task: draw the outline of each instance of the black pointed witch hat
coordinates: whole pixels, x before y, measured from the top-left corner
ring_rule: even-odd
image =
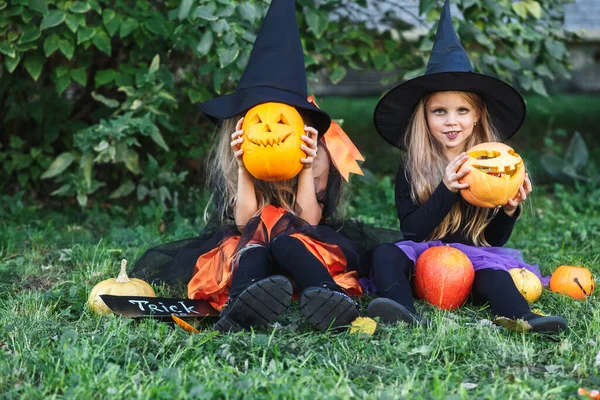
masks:
[[[523,98],[512,86],[496,78],[474,72],[469,59],[452,25],[449,0],[445,0],[444,7],[440,17],[435,40],[425,74],[400,84],[389,91],[378,103],[374,112],[374,123],[379,134],[387,141],[396,147],[403,148],[404,136],[415,108],[422,97],[430,93],[442,91],[462,91],[473,92],[481,96],[486,103],[491,120],[503,140],[508,139],[518,131],[524,121],[526,110]]]
[[[303,51],[296,16],[294,0],[272,0],[271,4],[262,24],[254,44],[248,63],[235,91],[236,92],[201,103],[200,108],[213,122],[232,117],[247,110],[256,105],[268,102],[277,102],[287,104],[301,109],[308,114],[314,128],[322,135],[328,130],[331,122],[330,116],[307,101],[308,93]]]

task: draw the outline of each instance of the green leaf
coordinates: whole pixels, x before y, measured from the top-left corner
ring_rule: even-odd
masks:
[[[111,69],[105,69],[107,70],[102,70],[97,72],[94,77],[95,81],[95,87],[98,87],[106,84],[112,82],[115,78],[116,74],[117,74],[115,70]]]
[[[14,59],[16,57],[16,53],[14,47],[10,44],[7,42],[1,42],[0,45],[0,53],[1,53],[9,57]]]
[[[331,82],[335,85],[339,83],[339,82],[343,80],[347,73],[346,69],[343,67],[337,67],[331,72],[330,77]]]
[[[67,59],[71,60],[74,54],[75,47],[73,43],[70,40],[66,39],[60,39],[59,42],[59,48],[61,52]]]
[[[44,40],[44,52],[46,57],[48,57],[54,53],[55,51],[59,49],[59,42],[60,40],[58,35],[56,34],[52,34]]]
[[[578,171],[585,167],[588,162],[589,158],[589,152],[587,146],[579,132],[575,132],[575,133],[571,139],[565,154],[565,163],[573,167],[575,171]]]
[[[208,5],[202,5],[204,6],[199,6],[195,11],[193,16],[194,20],[195,18],[199,18],[210,21],[215,21],[219,18],[214,14],[215,10],[214,4],[212,7]]]
[[[19,63],[21,58],[19,54],[17,57],[13,58],[9,57],[5,57],[4,60],[4,64],[6,67],[9,73],[11,73],[15,70]]]
[[[24,66],[34,80],[37,81],[42,71],[44,61],[44,57],[37,53],[32,54],[28,55],[24,62]]]
[[[70,84],[71,80],[69,75],[63,75],[56,78],[56,89],[59,94],[62,94]]]
[[[96,35],[93,37],[92,42],[96,48],[104,53],[109,56],[111,55],[111,40],[107,33],[101,28],[96,28]]]
[[[89,197],[85,194],[78,194],[77,197],[77,201],[79,205],[79,206],[83,208],[87,206],[88,198]]]
[[[87,3],[85,2],[76,1],[72,3],[71,3],[68,9],[74,13],[86,13],[91,10],[91,6]]]
[[[166,151],[168,152],[169,148],[161,134],[159,130],[155,125],[153,130],[152,128],[152,132],[151,137],[153,141]]]
[[[48,11],[48,7],[45,0],[32,0],[28,3],[30,8],[43,14],[46,14]]]
[[[65,21],[66,16],[62,11],[58,10],[53,10],[46,14],[43,18],[40,27],[41,30],[54,27],[59,25]]]
[[[539,19],[541,18],[542,14],[542,9],[540,5],[537,1],[533,0],[529,0],[524,3],[528,11],[534,18]]]
[[[551,39],[548,39],[544,41],[544,45],[545,47],[552,57],[558,60],[562,59],[563,57],[567,52],[565,45],[561,42],[556,41]]]
[[[199,54],[203,56],[207,54],[210,50],[212,46],[213,42],[213,35],[212,31],[208,30],[207,30],[202,37],[196,49]]]
[[[77,31],[77,43],[78,45],[91,39],[96,35],[96,31],[94,28],[88,27],[83,27]]]
[[[66,17],[65,23],[71,32],[76,33],[80,25],[79,20],[76,15],[72,14],[68,14]]]
[[[527,16],[527,6],[522,2],[514,2],[516,3],[512,3],[512,8],[514,12],[522,18],[525,19]]]
[[[110,108],[116,108],[121,104],[116,100],[107,98],[100,94],[92,90],[91,94],[92,98],[96,99],[95,100],[100,102],[106,106]]]
[[[41,35],[41,31],[35,26],[27,26],[23,31],[22,35],[19,39],[18,43],[26,43],[34,41],[38,39]]]
[[[105,9],[103,12],[103,23],[110,36],[114,36],[116,32],[121,24],[121,17],[114,12],[113,10],[109,9]]]
[[[119,36],[120,38],[124,38],[126,37],[139,27],[139,24],[136,19],[132,18],[126,18],[120,25],[120,29]]]
[[[138,153],[131,149],[127,149],[126,156],[125,154],[124,161],[125,165],[128,170],[133,173],[137,175],[141,173],[141,170],[139,166],[139,157]]]
[[[419,15],[423,15],[426,14],[437,6],[436,0],[420,0],[419,3]]]
[[[239,53],[239,47],[236,43],[235,45],[229,48],[221,48],[223,47],[218,48],[217,52],[219,59],[220,64],[220,68],[223,68],[232,63],[238,57]]]
[[[212,77],[213,79],[213,87],[215,91],[217,94],[221,94],[221,86],[226,77],[226,72],[222,69],[219,69],[215,70]]]
[[[157,54],[156,54],[153,59],[149,68],[149,73],[152,74],[156,73],[159,70],[160,66],[160,56]]]
[[[238,5],[238,11],[241,17],[246,20],[250,23],[253,24],[259,16],[259,12],[257,11],[255,6],[252,3],[248,2],[242,2],[242,4]]]
[[[41,175],[41,179],[45,179],[54,177],[60,174],[68,168],[72,163],[75,159],[74,155],[70,152],[64,152],[59,155],[52,163],[46,171]]]
[[[109,197],[109,198],[114,199],[127,196],[128,195],[132,193],[135,189],[135,184],[131,180],[127,180],[120,185]]]
[[[545,87],[544,83],[541,79],[537,79],[533,81],[532,86],[533,91],[545,97],[549,97]]]
[[[547,66],[542,64],[542,65],[537,66],[535,70],[539,75],[544,76],[552,80],[554,80],[554,75]]]
[[[307,24],[314,35],[317,39],[321,38],[321,37],[327,28],[329,20],[329,15],[324,11],[320,10],[306,9],[305,15],[305,19]]]
[[[178,14],[178,18],[180,21],[186,19],[189,15],[192,6],[194,1],[192,0],[182,0],[179,7]]]

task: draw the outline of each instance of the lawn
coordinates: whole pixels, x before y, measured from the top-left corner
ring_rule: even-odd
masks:
[[[441,312],[422,302],[417,302],[418,310],[434,322],[429,330],[401,325],[379,327],[373,336],[339,333],[318,333],[302,320],[296,305],[271,328],[223,336],[212,331],[210,321],[194,321],[201,333],[192,335],[174,325],[148,319],[139,321],[113,316],[95,317],[84,307],[89,290],[102,279],[116,276],[121,257],[134,261],[147,246],[192,235],[201,228],[200,219],[178,215],[160,221],[145,217],[153,213],[117,207],[84,211],[40,209],[21,198],[0,197],[0,322],[0,392],[3,398],[281,398],[499,398],[555,398],[576,397],[578,387],[600,388],[600,298],[597,292],[588,301],[577,301],[545,290],[534,307],[544,313],[564,315],[572,328],[554,341],[535,335],[524,335],[489,326],[487,310],[468,305],[455,312]],[[523,249],[526,260],[539,264],[547,275],[561,264],[585,265],[600,277],[600,262],[598,253],[600,226],[600,187],[592,185],[571,188],[556,185],[537,188],[508,245]],[[348,214],[382,225],[394,226],[390,178],[374,183],[354,180],[354,198]],[[368,211],[360,204],[370,204]]]

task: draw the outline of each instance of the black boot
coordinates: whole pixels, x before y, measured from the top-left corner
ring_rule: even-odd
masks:
[[[275,275],[261,280],[250,285],[236,297],[229,300],[219,319],[215,325],[215,329],[223,333],[228,332],[235,332],[255,326],[263,326],[272,323],[275,319],[289,308],[293,291],[291,283],[286,277]]]
[[[388,298],[380,297],[371,301],[367,309],[367,315],[371,318],[379,317],[381,322],[386,323],[394,323],[401,321],[411,324],[416,324],[424,322],[423,318],[418,315],[417,313],[410,310],[405,306]]]
[[[309,287],[302,292],[299,303],[302,314],[314,328],[324,331],[330,328],[334,329],[343,326],[347,326],[360,315],[358,304],[347,295],[336,285],[324,284],[319,287]],[[329,288],[333,286],[333,290]]]
[[[494,321],[494,323],[507,329],[519,332],[533,332],[547,334],[556,334],[567,329],[567,322],[564,318],[557,316],[544,316],[529,312],[521,319],[512,319],[505,317],[497,317]]]

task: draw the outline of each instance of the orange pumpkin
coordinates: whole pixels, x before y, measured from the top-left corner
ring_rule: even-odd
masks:
[[[290,179],[297,175],[304,168],[299,158],[305,158],[306,154],[299,148],[302,143],[301,137],[304,133],[304,123],[301,116],[295,108],[286,104],[270,102],[258,105],[250,109],[246,114],[242,126],[244,140],[240,146],[244,151],[242,159],[246,168],[255,178],[267,181],[278,181]]]
[[[459,250],[449,246],[436,246],[428,249],[419,256],[415,264],[414,279],[415,294],[419,298],[425,300],[441,309],[450,310],[460,307],[465,302],[471,291],[474,279],[474,270],[471,262],[467,256]]]
[[[462,183],[469,183],[469,188],[460,190],[463,199],[476,206],[486,208],[496,208],[504,205],[516,196],[525,179],[525,167],[522,159],[511,147],[499,142],[480,143],[466,151],[468,158],[462,165],[458,172],[471,167],[471,171],[458,182]]]
[[[533,273],[525,268],[511,268],[509,272],[514,282],[516,287],[519,291],[530,304],[538,300],[542,293],[542,284],[539,278]]]
[[[593,293],[595,286],[593,275],[587,268],[578,266],[560,265],[554,272],[551,277],[550,284],[550,289],[551,291],[567,295],[576,299],[584,300]]]

